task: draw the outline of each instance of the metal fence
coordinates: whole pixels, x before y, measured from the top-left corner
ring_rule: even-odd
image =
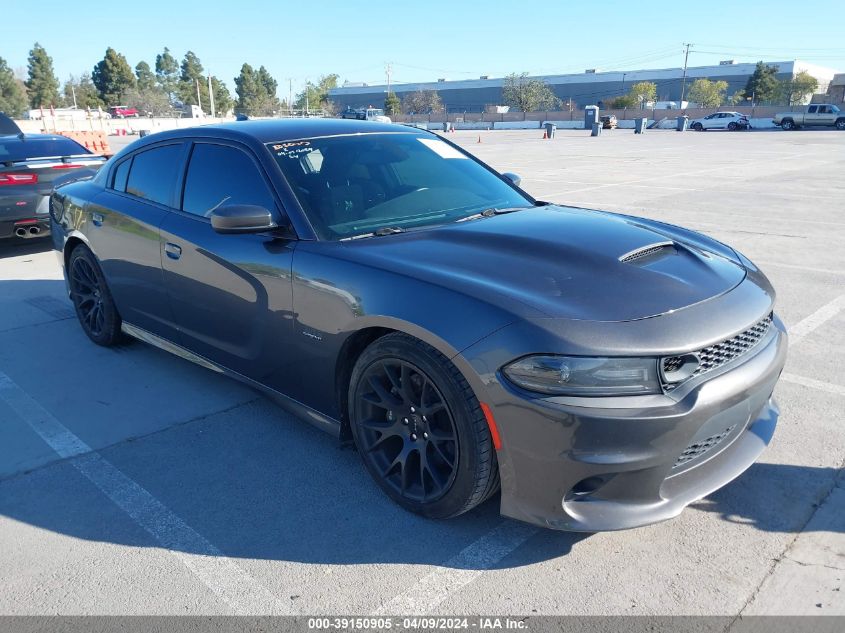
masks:
[[[391,117],[395,122],[410,123],[435,123],[448,121],[453,123],[538,121],[584,121],[584,110],[580,109],[559,111],[517,112],[500,113],[480,112],[415,114],[415,115],[398,114]],[[736,111],[753,118],[768,118],[779,112],[790,111],[802,111],[805,106],[722,106],[717,108],[657,109],[609,109],[600,111],[601,115],[614,115],[620,120],[631,120],[644,117],[654,120],[685,114],[691,118],[698,118],[719,111]]]

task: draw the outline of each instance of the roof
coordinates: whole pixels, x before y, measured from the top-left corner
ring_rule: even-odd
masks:
[[[317,136],[325,136],[379,132],[409,132],[408,126],[347,119],[321,118],[292,118],[290,119],[274,119],[239,121],[174,130],[151,135],[151,139],[160,139],[162,134],[167,134],[170,138],[187,137],[217,136],[228,138],[248,137],[263,143],[293,140]]]
[[[663,81],[676,78],[680,79],[684,72],[681,67],[675,68],[618,70],[530,76],[553,85],[613,82],[620,82],[624,81],[628,84],[640,81]],[[420,90],[444,91],[483,88],[502,88],[507,78],[488,78],[406,83],[393,83],[390,87],[391,91],[398,93],[413,92]],[[687,67],[686,78],[691,81],[697,78],[743,76],[751,74],[756,66],[756,62],[742,62],[738,63]],[[777,66],[780,73],[793,74],[798,68],[811,70],[812,75],[825,82],[832,77],[835,71],[831,69],[812,65],[797,60],[764,62],[769,65]],[[363,86],[346,85],[328,90],[330,96],[368,95],[386,92],[387,86],[382,83]]]

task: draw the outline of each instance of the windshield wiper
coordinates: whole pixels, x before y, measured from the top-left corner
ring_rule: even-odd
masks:
[[[404,228],[397,226],[386,226],[375,230],[372,234],[377,236],[381,236],[405,232]]]
[[[523,210],[530,207],[520,207],[498,208],[493,207],[484,210],[478,213],[458,219],[454,222],[462,222],[477,219],[484,217],[489,217]]]
[[[378,228],[374,231],[343,238],[340,240],[343,241],[352,240],[376,236],[385,236],[405,232],[404,228],[397,226],[386,226]]]

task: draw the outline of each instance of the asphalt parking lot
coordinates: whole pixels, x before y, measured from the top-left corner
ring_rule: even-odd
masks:
[[[490,614],[845,614],[845,179],[845,134],[827,131],[724,133],[614,130],[592,139],[585,131],[561,131],[549,142],[533,131],[457,132],[448,136],[500,170],[520,173],[526,190],[541,199],[650,217],[696,229],[729,243],[762,266],[779,292],[777,309],[791,331],[790,358],[776,394],[783,414],[772,445],[744,475],[670,522],[630,531],[587,535],[546,531],[499,518],[496,499],[451,522],[428,521],[404,512],[381,494],[364,470],[355,452],[289,415],[249,389],[140,342],[106,350],[89,343],[76,322],[49,242],[0,244],[0,585],[0,614],[352,614],[389,613]]]

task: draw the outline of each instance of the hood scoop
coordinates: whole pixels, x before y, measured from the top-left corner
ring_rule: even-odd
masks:
[[[621,263],[627,263],[645,258],[652,258],[656,256],[663,256],[675,253],[675,243],[670,240],[667,241],[659,242],[640,247],[623,255],[618,258]]]

